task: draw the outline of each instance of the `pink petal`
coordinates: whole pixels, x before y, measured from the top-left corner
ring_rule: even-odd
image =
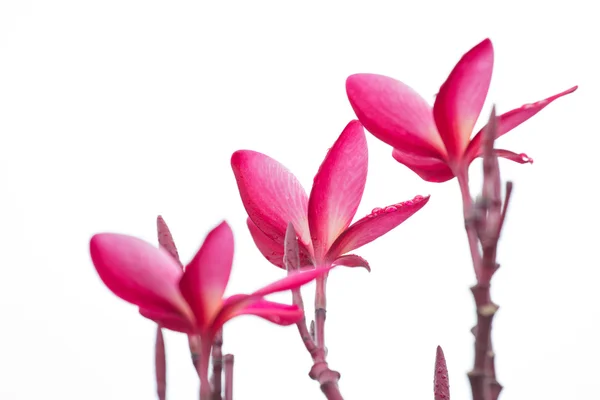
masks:
[[[395,148],[398,148],[421,155],[441,157],[447,153],[437,130],[433,117],[431,106],[417,93],[413,89],[401,82],[389,77],[373,74],[356,74],[348,77],[346,83],[346,89],[348,97],[357,117],[367,130],[379,139]]]
[[[294,324],[303,318],[303,312],[297,305],[290,305],[273,302],[262,299],[258,299],[236,310],[229,316],[228,320],[234,317],[245,314],[257,316],[279,325],[283,325],[284,326]]]
[[[262,288],[249,295],[241,294],[235,295],[228,298],[224,301],[220,310],[213,322],[210,328],[210,332],[215,332],[219,330],[225,322],[237,315],[245,308],[261,300],[263,296],[274,293],[297,288],[327,273],[336,266],[332,265],[331,266],[300,270],[293,272],[289,272],[288,276]]]
[[[269,262],[281,268],[285,269],[283,262],[284,249],[283,244],[274,241],[266,236],[249,217],[247,223],[250,233],[258,249]],[[299,243],[299,248],[301,265],[312,265],[312,258],[308,250],[302,243]]]
[[[368,162],[368,153],[366,139],[362,125],[355,119],[348,124],[327,154],[315,177],[308,204],[308,219],[314,248],[315,258],[318,263],[335,240],[350,224],[356,212],[363,194],[367,176]]]
[[[341,255],[358,248],[374,240],[388,232],[403,222],[423,207],[429,201],[429,196],[416,196],[414,199],[383,208],[374,209],[372,213],[351,225],[335,242],[328,253],[327,258],[332,260],[337,258]]]
[[[500,149],[494,149],[494,153],[499,157],[505,158],[518,163],[522,164],[529,163],[533,163],[533,159],[527,156],[526,154],[522,153],[518,154],[511,151]]]
[[[307,248],[312,249],[307,217],[308,197],[296,177],[279,162],[261,153],[248,150],[239,150],[232,154],[231,163],[243,204],[250,218],[266,236],[282,245],[288,223],[291,221],[300,239]]]
[[[224,221],[208,234],[201,247],[193,259],[187,266],[181,280],[180,287],[182,293],[192,308],[196,317],[198,326],[203,329],[212,321],[221,306],[223,294],[228,282],[232,266],[234,249],[233,234],[228,224]]]
[[[191,316],[190,310],[180,292],[178,285],[183,273],[180,267],[167,251],[157,248],[149,243],[131,236],[119,234],[101,233],[93,236],[90,241],[90,254],[94,265],[100,277],[105,284],[115,295],[128,302],[143,308],[173,312]]]
[[[448,152],[450,160],[460,159],[469,142],[475,124],[482,109],[490,84],[493,69],[494,55],[492,43],[489,39],[485,39],[462,57],[453,70],[446,81],[441,87],[436,99],[433,109],[436,124]]]
[[[187,319],[176,313],[163,312],[140,308],[139,312],[143,316],[155,322],[166,329],[178,332],[182,332],[184,333],[191,334],[195,333],[194,325]]]
[[[166,223],[160,214],[157,218],[157,230],[159,246],[163,247],[164,249],[168,251],[171,255],[177,262],[183,268],[180,261],[179,255],[170,231]]]
[[[438,158],[420,156],[405,152],[398,149],[394,149],[392,155],[395,160],[405,165],[418,175],[424,180],[430,182],[444,182],[452,179],[455,175],[445,161]]]
[[[526,104],[516,109],[510,111],[499,116],[497,121],[498,129],[497,137],[501,136],[523,123],[535,115],[555,100],[566,95],[574,92],[579,86],[574,86],[574,87],[540,101],[530,104]],[[466,151],[465,158],[469,163],[474,159],[482,154],[481,148],[482,144],[483,132],[486,127],[484,126],[472,139]]]
[[[356,267],[362,267],[366,269],[370,272],[371,270],[369,263],[363,258],[357,255],[345,255],[340,257],[339,257],[333,261],[333,264],[337,266]]]
[[[296,272],[291,272],[284,278],[270,284],[252,293],[251,297],[262,297],[274,293],[298,288],[305,284],[310,282],[319,277],[325,274],[334,267],[333,265],[325,267],[318,267],[310,269],[299,270]]]

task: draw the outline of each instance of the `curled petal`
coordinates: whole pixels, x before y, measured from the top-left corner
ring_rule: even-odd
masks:
[[[429,201],[429,196],[416,196],[414,199],[383,208],[374,209],[372,213],[351,225],[336,241],[331,248],[326,259],[336,259],[338,256],[358,248],[374,240],[388,232],[403,222],[423,207]]]
[[[497,137],[501,136],[523,123],[535,115],[555,100],[573,92],[579,87],[574,85],[574,87],[540,101],[533,103],[524,105],[519,108],[512,110],[497,117]],[[486,127],[485,125],[472,139],[466,151],[465,157],[469,163],[474,159],[482,154],[482,145],[483,133]]]
[[[500,149],[494,149],[494,153],[499,157],[505,158],[518,163],[522,164],[529,163],[533,164],[533,159],[529,157],[524,153],[522,153],[518,154],[508,150]]]
[[[251,296],[256,297],[262,297],[274,293],[298,288],[329,272],[334,266],[331,266],[314,268],[294,271],[290,271],[288,275],[284,278],[270,284],[254,292]]]
[[[349,123],[329,151],[315,177],[308,204],[308,219],[314,247],[315,258],[320,261],[333,242],[350,224],[356,212],[363,194],[366,182],[368,165],[368,154],[366,138],[362,126],[358,121],[354,120]]]
[[[223,222],[208,234],[203,244],[193,259],[186,267],[180,285],[181,291],[194,312],[199,327],[205,327],[214,317],[220,308],[224,291],[228,282],[232,266],[234,249],[233,234],[227,222]]]
[[[373,74],[355,74],[348,77],[346,83],[346,89],[348,97],[357,117],[367,130],[379,139],[395,148],[401,149],[425,156],[437,156],[444,155],[446,151],[438,132],[434,121],[431,106],[417,93],[413,89],[401,82],[389,77]]]
[[[409,168],[425,181],[438,183],[447,181],[453,178],[455,175],[445,161],[438,158],[420,156],[405,152],[398,149],[394,149],[392,155],[395,160],[403,164]]]
[[[350,267],[362,267],[366,269],[370,272],[371,270],[369,263],[363,258],[357,255],[346,255],[339,257],[333,261],[334,266],[335,265]]]
[[[162,327],[170,330],[184,333],[189,334],[193,334],[195,330],[194,325],[186,318],[180,315],[175,313],[163,312],[140,308],[139,312],[143,316],[155,322]]]
[[[273,264],[281,268],[285,269],[283,262],[284,248],[283,244],[281,244],[267,237],[254,223],[249,217],[247,221],[248,228],[256,246],[266,259]],[[312,264],[312,258],[307,248],[301,243],[298,243],[300,258],[300,262],[302,266]]]
[[[453,70],[446,81],[441,87],[436,99],[433,109],[435,121],[448,153],[450,160],[460,159],[468,144],[475,124],[482,109],[490,84],[493,69],[494,55],[492,43],[489,39],[485,39],[462,57]]]
[[[308,197],[296,177],[279,162],[261,153],[248,150],[240,150],[233,153],[231,163],[243,204],[250,218],[266,236],[282,245],[288,223],[291,222],[304,245],[311,249],[311,242],[307,217]]]
[[[183,273],[180,267],[166,250],[157,248],[148,242],[128,235],[105,233],[93,235],[90,241],[90,254],[94,265],[100,277],[105,284],[115,295],[128,302],[147,309],[180,313],[191,317],[191,312],[180,292],[178,285]]]

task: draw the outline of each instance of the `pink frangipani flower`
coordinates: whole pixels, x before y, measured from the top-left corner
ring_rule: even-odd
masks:
[[[472,132],[480,114],[489,89],[493,69],[494,53],[491,40],[485,39],[462,57],[439,90],[433,108],[411,88],[403,83],[389,77],[373,74],[356,74],[348,77],[346,84],[348,98],[358,118],[369,132],[394,148],[392,155],[399,162],[405,165],[426,181],[435,182],[447,181],[458,175],[465,174],[471,162],[482,154],[482,138],[484,127],[471,139]],[[537,102],[524,105],[499,116],[497,137],[503,135],[535,115],[553,101],[576,90],[575,86],[567,90]],[[528,156],[497,148],[496,155],[520,163],[533,162]]]
[[[233,153],[231,163],[243,204],[249,216],[247,223],[255,243],[263,255],[273,264],[283,269],[284,239],[288,222],[292,223],[298,237],[300,251],[301,265],[342,265],[352,267],[360,266],[370,269],[367,261],[356,255],[345,254],[374,240],[396,227],[424,206],[430,197],[418,196],[411,200],[378,209],[351,225],[363,194],[367,176],[368,156],[366,138],[361,123],[355,120],[348,124],[327,154],[315,177],[311,192],[309,197],[295,176],[277,161],[261,153],[248,150],[240,150]]]
[[[139,307],[142,315],[171,330],[198,335],[203,343],[210,345],[214,336],[225,322],[236,316],[247,314],[258,316],[280,325],[294,324],[303,317],[303,311],[296,306],[267,301],[263,297],[269,294],[297,288],[323,274],[323,269],[312,269],[290,275],[248,295],[240,294],[223,298],[231,271],[234,249],[233,234],[227,222],[223,222],[208,234],[203,244],[191,262],[183,269],[167,250],[158,248],[143,240],[128,235],[105,233],[95,234],[90,240],[90,252],[93,263],[101,279],[112,292],[122,299]]]

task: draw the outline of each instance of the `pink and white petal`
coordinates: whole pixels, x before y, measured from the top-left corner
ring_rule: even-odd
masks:
[[[160,325],[160,326],[170,330],[184,333],[191,334],[195,333],[194,325],[190,321],[184,317],[178,314],[174,313],[163,312],[140,308],[139,312],[143,316],[155,322]]]
[[[333,242],[350,224],[360,203],[366,183],[368,164],[368,153],[366,139],[363,128],[359,121],[353,120],[346,127],[328,152],[315,177],[308,204],[308,220],[313,243],[314,252],[316,261],[321,260]]]
[[[370,272],[371,270],[369,263],[363,258],[357,255],[345,255],[340,257],[339,257],[333,261],[333,264],[337,266],[356,267],[362,267],[366,269]]]
[[[207,326],[216,315],[222,305],[222,298],[229,279],[232,266],[234,251],[233,233],[228,224],[224,221],[208,234],[201,247],[190,263],[186,266],[185,271],[180,283],[181,292],[193,310],[198,326],[202,328]]]
[[[437,158],[420,156],[405,152],[398,149],[394,149],[392,155],[395,160],[406,166],[414,172],[425,181],[439,183],[447,181],[451,179],[455,176],[453,172],[444,160]]]
[[[298,306],[278,303],[262,299],[258,299],[238,309],[230,315],[228,319],[242,315],[254,315],[260,317],[276,324],[284,326],[294,324],[301,320],[303,316],[303,311]]]
[[[179,312],[191,317],[190,310],[179,290],[179,282],[183,273],[180,267],[166,250],[160,249],[141,239],[127,235],[107,233],[101,233],[93,236],[90,241],[90,253],[92,261],[101,279],[112,292],[123,300],[143,308],[174,312]]]
[[[567,90],[537,102],[523,105],[520,108],[514,109],[497,117],[497,137],[501,136],[515,128],[535,115],[555,100],[573,92],[579,87],[575,86]],[[484,126],[472,139],[466,151],[465,158],[470,162],[474,159],[482,154],[481,146],[482,146],[483,133],[486,126]]]
[[[329,272],[336,265],[331,265],[329,266],[320,266],[310,269],[298,270],[290,273],[284,278],[274,282],[258,290],[251,294],[252,297],[262,297],[274,293],[298,288]]]
[[[485,39],[464,55],[454,68],[445,82],[441,87],[434,104],[433,111],[435,121],[448,153],[449,159],[453,161],[461,158],[469,142],[474,127],[483,107],[489,88],[493,70],[494,56],[493,46],[489,39]]]
[[[359,220],[353,224],[338,238],[329,251],[327,258],[333,260],[337,258],[341,255],[358,248],[374,240],[395,228],[427,204],[429,200],[429,196],[416,196],[414,199],[392,205],[378,210]]]
[[[235,316],[237,312],[249,304],[261,298],[259,297],[255,297],[245,294],[236,294],[224,299],[221,307],[218,313],[206,331],[213,335],[220,330],[227,321]]]
[[[390,77],[374,74],[361,74],[350,75],[346,81],[346,89],[348,98],[357,117],[367,130],[379,139],[395,148],[399,148],[426,156],[438,156],[446,154],[446,150],[436,127],[431,107],[420,95],[407,85]]]
[[[291,221],[300,239],[307,248],[312,248],[307,217],[308,196],[295,176],[279,162],[261,153],[248,150],[238,150],[232,154],[231,163],[243,204],[250,218],[267,237],[283,245],[287,224]]]
[[[281,325],[289,325],[297,322],[302,318],[303,312],[297,306],[281,304],[268,301],[260,297],[242,294],[238,294],[230,297],[224,300],[223,306],[216,318],[210,329],[213,334],[219,330],[229,320],[237,316],[246,314],[255,315]]]
[[[281,268],[285,269],[283,262],[284,250],[283,244],[276,242],[265,235],[250,218],[247,218],[247,224],[251,235],[258,249],[269,262]],[[300,262],[302,266],[313,264],[312,257],[306,247],[301,243],[299,243]]]

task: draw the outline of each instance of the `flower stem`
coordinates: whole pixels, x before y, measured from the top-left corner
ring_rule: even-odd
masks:
[[[208,371],[209,367],[211,350],[212,346],[212,341],[201,337],[202,348],[201,346],[200,360],[199,364],[198,373],[200,380],[200,400],[211,400],[212,395],[212,391],[209,378],[208,377]]]
[[[496,254],[498,242],[512,188],[512,183],[508,182],[504,207],[500,198],[500,189],[501,185],[498,161],[493,149],[493,143],[497,135],[496,118],[494,108],[484,134],[483,143],[483,167],[484,177],[482,194],[476,202],[472,200],[469,189],[468,174],[467,168],[457,175],[462,196],[466,230],[476,278],[476,283],[471,289],[475,301],[477,317],[477,323],[472,332],[475,337],[475,355],[473,368],[468,374],[472,391],[473,400],[497,400],[502,389],[496,378],[492,340],[491,335],[493,318],[499,307],[492,301],[490,291],[492,277],[499,267],[496,261]]]
[[[212,379],[213,387],[213,391],[212,400],[222,400],[221,392],[222,388],[222,366],[223,368],[222,349],[223,341],[222,330],[216,334],[213,343],[212,355],[213,369]]]
[[[316,279],[315,313],[316,339],[318,348],[325,351],[325,331],[326,309],[326,282],[327,276],[325,275]]]
[[[339,390],[338,383],[340,376],[338,372],[330,369],[326,360],[326,353],[324,329],[326,310],[326,275],[316,280],[315,315],[316,335],[312,333],[312,324],[310,334],[306,322],[305,316],[296,324],[302,340],[313,361],[313,365],[308,375],[320,384],[321,389],[327,399],[332,400],[344,400]],[[289,273],[290,273],[300,268],[300,262],[298,240],[293,225],[289,223],[286,233],[284,245],[284,264]],[[304,311],[304,305],[300,289],[292,290],[293,304],[297,306]]]
[[[225,400],[233,400],[233,377],[234,357],[231,353],[224,356],[225,374]]]
[[[166,361],[164,339],[161,327],[157,326],[155,349],[155,368],[156,376],[157,392],[157,396],[159,400],[166,400]]]

